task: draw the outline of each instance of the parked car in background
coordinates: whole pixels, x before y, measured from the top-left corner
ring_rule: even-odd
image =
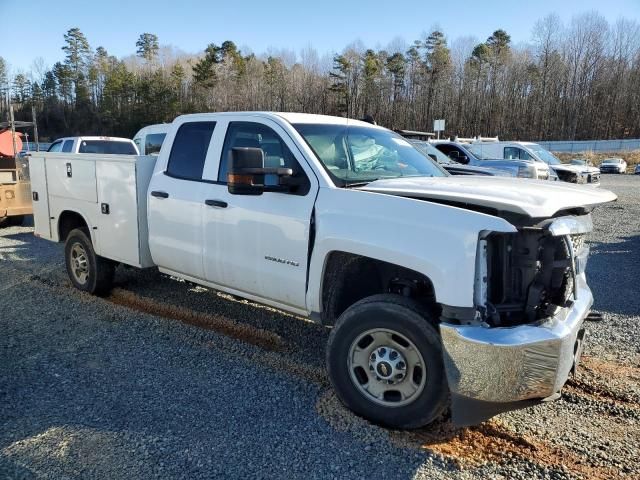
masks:
[[[469,165],[464,165],[454,161],[447,156],[428,142],[421,140],[408,140],[413,146],[421,152],[429,157],[436,162],[449,173],[452,175],[474,175],[497,176],[508,176],[515,177],[517,173],[514,171],[501,170],[493,168],[481,167]]]
[[[531,160],[507,160],[499,158],[483,158],[473,153],[469,148],[469,144],[464,144],[452,141],[443,140],[441,141],[437,140],[430,143],[440,151],[456,162],[465,165],[481,167],[487,167],[504,171],[514,177],[525,178],[548,180],[550,179],[550,168],[543,162],[539,162],[535,163]]]
[[[531,142],[517,142],[480,142],[471,144],[469,148],[478,156],[484,157],[527,160],[546,163],[556,174],[561,181],[578,184],[586,184],[598,186],[600,182],[600,171],[594,167],[565,164],[560,161],[555,155],[538,144]]]
[[[171,125],[169,124],[157,124],[144,127],[135,134],[133,141],[138,149],[140,155],[158,155],[167,133]]]
[[[640,174],[640,164],[638,164],[635,166],[634,173],[636,174]]]
[[[622,174],[626,173],[627,165],[626,161],[621,158],[607,158],[602,161],[600,167],[600,171],[603,173],[615,173]]]
[[[58,139],[51,144],[47,151],[50,152],[71,153],[78,154],[84,153],[105,154],[118,154],[139,155],[137,147],[131,139],[117,137],[95,136],[80,136],[78,137],[66,137]]]

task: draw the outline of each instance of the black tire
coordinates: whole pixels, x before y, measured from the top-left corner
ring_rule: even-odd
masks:
[[[96,255],[91,242],[88,230],[79,228],[71,231],[67,237],[65,244],[65,263],[68,275],[74,286],[80,290],[93,294],[100,295],[108,294],[112,288],[115,269],[115,264],[110,260]],[[78,270],[74,270],[74,262],[77,258],[76,251],[79,250],[85,252],[83,265],[86,265],[86,273],[83,268],[82,275],[78,274]]]
[[[345,405],[357,414],[379,424],[390,427],[408,429],[425,426],[440,417],[449,405],[449,392],[443,362],[441,338],[431,320],[429,313],[416,302],[398,295],[382,294],[366,298],[349,307],[339,318],[329,337],[326,358],[329,377],[338,396]],[[386,406],[375,402],[357,387],[348,366],[351,346],[364,332],[377,329],[393,330],[412,342],[423,358],[426,369],[426,379],[423,388],[410,403],[400,406]]]

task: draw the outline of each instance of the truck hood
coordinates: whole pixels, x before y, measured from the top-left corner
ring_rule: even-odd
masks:
[[[595,173],[599,172],[599,169],[594,167],[588,166],[583,166],[567,164],[555,164],[550,166],[555,170],[557,170],[578,173],[576,174],[585,173]]]
[[[546,218],[554,216],[558,211],[575,208],[588,208],[616,200],[617,196],[610,191],[590,189],[561,182],[552,182],[540,180],[513,179],[500,177],[482,176],[453,176],[449,177],[409,177],[377,180],[359,188],[364,191],[460,204],[467,204],[521,214],[533,218]]]
[[[453,162],[449,163],[441,163],[440,165],[452,175],[478,175],[495,176],[512,177],[505,171],[493,168],[465,165]]]

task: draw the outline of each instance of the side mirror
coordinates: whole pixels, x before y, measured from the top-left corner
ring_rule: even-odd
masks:
[[[264,168],[264,154],[263,150],[259,148],[243,147],[233,147],[227,177],[227,184],[229,193],[241,195],[260,195],[266,191],[288,191],[289,187],[281,181],[286,177],[290,177],[294,174],[291,168]],[[265,175],[276,175],[280,178],[277,186],[265,185]]]

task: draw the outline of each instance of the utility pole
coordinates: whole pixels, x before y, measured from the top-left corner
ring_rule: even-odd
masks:
[[[39,141],[37,125],[36,114],[35,106],[32,105],[32,119],[34,131],[34,139],[37,153],[38,151],[39,153]]]
[[[15,121],[14,116],[13,105],[9,104],[10,125],[12,137],[13,148],[14,158],[16,158],[18,153],[16,150],[17,150],[16,141],[15,134],[16,136],[15,125]]]

